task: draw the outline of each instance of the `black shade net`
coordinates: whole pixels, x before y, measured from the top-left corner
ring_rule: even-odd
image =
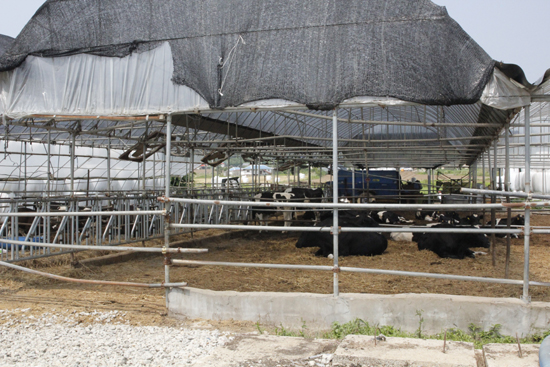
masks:
[[[493,70],[494,62],[447,13],[445,8],[426,0],[272,0],[268,1],[224,0],[49,0],[41,7],[0,60],[0,72],[16,68],[29,56],[56,57],[82,53],[111,57],[121,57],[155,48],[162,42],[169,42],[173,54],[174,68],[173,81],[191,88],[200,94],[212,108],[219,109],[265,99],[280,98],[304,104],[313,109],[331,109],[346,99],[359,96],[393,97],[412,102],[436,105],[469,104],[477,101]]]

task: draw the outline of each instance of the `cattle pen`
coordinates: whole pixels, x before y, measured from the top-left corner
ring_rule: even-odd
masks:
[[[216,34],[217,21],[205,9],[202,17],[212,29],[199,36],[189,29],[162,29],[148,41],[125,33],[108,47],[91,35],[79,33],[81,46],[49,44],[48,58],[28,40],[41,33],[40,22],[60,16],[51,3],[40,11],[0,60],[3,152],[0,207],[0,266],[16,267],[13,263],[89,250],[155,252],[164,257],[164,283],[120,285],[165,287],[168,312],[177,317],[232,318],[295,326],[305,319],[312,326],[324,327],[356,317],[401,324],[404,329],[415,329],[414,311],[427,308],[433,331],[458,325],[464,329],[472,320],[484,326],[501,323],[505,333],[544,329],[550,316],[548,301],[531,303],[530,287],[550,287],[550,279],[531,279],[530,248],[532,234],[550,234],[550,227],[531,225],[532,212],[545,213],[550,203],[545,172],[549,146],[549,80],[535,86],[518,77],[515,66],[494,62],[439,6],[420,6],[424,19],[444,19],[443,37],[434,30],[435,22],[425,30],[416,16],[408,20],[427,37],[422,45],[412,41],[405,51],[390,45],[392,58],[379,57],[367,64],[361,56],[365,50],[376,49],[384,30],[368,28],[373,15],[394,25],[393,41],[406,37],[393,15],[361,13],[362,19],[352,26],[342,18],[326,24],[314,17],[314,9],[294,20],[299,24],[314,23],[328,35],[289,30],[274,8],[269,28]],[[339,251],[342,234],[349,233],[472,233],[491,236],[490,254],[495,262],[495,235],[507,235],[506,273],[501,277],[492,277],[341,266]],[[333,237],[331,265],[188,260],[185,254],[206,254],[206,248],[175,248],[173,236],[207,228],[227,231],[324,232]],[[177,266],[232,267],[299,270],[330,273],[333,294],[227,292],[198,289],[184,279],[172,279],[171,270]],[[402,293],[394,297],[340,293],[340,273],[372,274],[522,286],[521,299],[472,298]],[[342,211],[398,211],[411,218],[420,209],[439,212],[490,213],[492,226],[439,228],[416,225],[365,227],[340,225]],[[410,167],[427,175],[426,192],[420,196],[377,197],[369,190],[370,180],[356,188],[355,172],[368,175],[370,169],[399,169]],[[306,211],[323,212],[333,219],[330,226],[320,227],[303,219],[259,224],[253,212],[259,208],[294,214]],[[465,186],[452,193],[439,193],[433,173],[441,166],[469,168]],[[255,195],[267,191],[282,192],[293,187],[306,188],[322,187],[325,196],[318,202],[302,200],[257,201]],[[523,277],[512,279],[508,273],[510,236],[523,235]],[[251,184],[231,186],[230,158],[251,164]],[[377,36],[368,41],[355,40],[354,48],[341,40],[343,29],[353,26]],[[351,170],[353,195],[340,195],[339,169]],[[280,56],[294,36],[301,38],[292,67]],[[326,37],[327,47],[307,48],[312,36]],[[355,71],[358,66],[380,74],[376,82]],[[152,239],[163,239],[163,246],[153,248],[136,245]],[[512,214],[524,214],[524,224],[511,226]],[[120,5],[117,12],[133,12],[141,19],[141,6],[129,10]],[[269,184],[261,164],[275,168]],[[204,165],[204,182],[193,179],[199,166]],[[496,228],[497,215],[507,219],[506,227]],[[248,21],[238,18],[232,26],[239,30]],[[274,54],[261,51],[264,44],[273,44]],[[405,1],[394,1],[397,9],[412,6]],[[411,54],[417,57],[418,68],[408,62]],[[319,183],[311,177],[314,169],[318,169]],[[451,66],[449,60],[461,60],[459,67]],[[70,27],[47,32],[70,32]],[[349,55],[345,61],[332,53]],[[181,54],[197,56],[191,62]],[[82,29],[93,26],[83,19]],[[290,185],[290,174],[298,179]]]

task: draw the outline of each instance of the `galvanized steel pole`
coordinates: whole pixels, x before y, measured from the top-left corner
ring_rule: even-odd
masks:
[[[524,302],[530,302],[529,289],[529,264],[530,242],[530,207],[526,205],[525,214],[524,241],[524,277],[523,294],[522,298]],[[531,194],[530,171],[530,105],[524,107],[525,133],[525,193]],[[527,197],[527,202],[529,202],[531,198]]]
[[[110,136],[108,140],[107,157],[107,191],[110,195],[111,189],[111,151],[110,153],[111,147],[111,138]]]
[[[172,116],[170,113],[167,117],[166,132],[166,138],[165,155],[166,159],[165,166],[165,194],[168,198],[170,195],[170,183],[171,169],[170,165],[171,155],[171,142],[172,120]],[[164,207],[166,212],[165,216],[164,239],[164,248],[167,249],[170,247],[169,241],[170,235],[170,203],[166,202]],[[169,254],[165,252],[164,254],[165,276],[165,283],[170,283],[170,270],[171,260]],[[168,289],[167,287],[165,297],[166,305],[168,308]]]
[[[339,229],[338,218],[338,208],[334,208],[333,213],[333,225],[332,229],[333,233],[333,263],[334,267],[333,272],[333,291],[334,297],[339,297],[339,277],[338,254]],[[333,135],[332,139],[333,149],[333,160],[332,164],[333,180],[333,204],[338,204],[338,125],[337,127],[338,121],[337,109],[334,109],[333,114]]]
[[[509,193],[510,190],[510,168],[509,145],[509,124],[506,124],[505,129],[505,185],[504,190]],[[511,251],[511,237],[509,234],[506,238],[506,248],[505,271],[505,278],[509,278],[509,267]],[[511,208],[507,208],[507,227],[510,228],[511,224]],[[509,203],[511,202],[510,196],[506,197],[506,202]]]

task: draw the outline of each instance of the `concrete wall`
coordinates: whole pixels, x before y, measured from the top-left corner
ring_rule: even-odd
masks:
[[[337,298],[330,295],[303,293],[245,292],[226,291],[222,292],[191,288],[171,289],[168,293],[168,311],[171,316],[183,318],[200,318],[216,320],[244,320],[297,329],[305,322],[309,330],[329,329],[333,322],[344,323],[358,318],[375,325],[390,325],[412,333],[419,328],[419,311],[424,319],[422,326],[422,333],[434,334],[449,328],[458,328],[464,330],[472,323],[487,330],[497,323],[502,325],[501,333],[509,335],[527,335],[550,328],[550,303],[534,302],[527,304],[517,299],[424,294],[379,295],[371,294],[342,294]]]

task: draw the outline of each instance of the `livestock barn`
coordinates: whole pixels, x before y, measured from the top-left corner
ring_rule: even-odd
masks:
[[[277,2],[223,1],[47,0],[15,40],[1,38],[0,79],[3,147],[2,178],[1,266],[16,267],[18,261],[94,249],[157,252],[164,257],[165,283],[150,285],[167,288],[167,309],[175,316],[246,320],[321,327],[358,318],[416,329],[416,310],[425,310],[427,331],[475,323],[484,326],[500,323],[506,333],[546,327],[546,303],[531,303],[531,287],[538,287],[541,301],[548,302],[549,280],[540,275],[532,281],[529,259],[531,235],[548,233],[548,229],[531,222],[532,213],[548,199],[544,183],[534,195],[531,174],[531,128],[539,129],[533,149],[537,168],[544,169],[547,135],[549,81],[530,85],[519,66],[494,61],[442,8],[427,0],[291,1]],[[389,240],[381,234],[410,233],[421,237],[455,233],[492,236],[488,267],[504,261],[507,273],[493,276],[464,267],[459,259],[430,259],[419,272],[414,263],[427,255],[415,243]],[[420,209],[433,213],[458,212],[460,217],[485,212],[485,222],[523,214],[525,220],[514,227],[414,226],[409,223]],[[381,178],[368,169],[409,167],[427,173],[427,191],[408,198],[398,175],[395,194],[378,196],[372,188]],[[270,271],[282,272],[295,286],[262,293],[218,289],[227,279],[226,268],[248,269],[259,277],[246,281],[271,287],[274,282],[264,282]],[[241,239],[219,247],[176,248],[172,239],[179,233],[207,229],[234,231]],[[497,308],[490,299],[453,296],[453,290],[428,290],[423,284],[439,281],[479,288],[478,296],[494,285],[511,285],[516,291]],[[441,166],[471,169],[466,184],[442,198],[433,171]],[[271,183],[254,171],[250,185],[231,184],[230,161],[235,157],[254,168],[266,165],[275,169]],[[372,258],[338,256],[349,253],[349,241],[376,236],[385,252]],[[523,234],[523,258],[510,258],[511,242],[497,248],[494,234]],[[312,232],[333,244],[321,247],[318,259],[309,249],[294,248],[301,235]],[[412,285],[394,295],[372,286],[380,276],[391,276],[393,284],[405,281]],[[341,201],[339,175],[351,171],[351,194]],[[388,226],[382,211],[397,212],[404,217],[399,226]],[[163,237],[164,247],[142,247],[134,244]],[[204,181],[192,179],[198,166],[204,165]],[[374,225],[364,214],[373,211],[383,223]],[[472,250],[462,248],[459,257],[476,256]],[[184,278],[178,278],[179,266],[187,266]],[[508,269],[521,261],[519,274]],[[384,264],[384,256],[394,256],[395,262]],[[437,271],[443,260],[451,270]],[[478,189],[480,167],[483,177],[482,191]],[[494,190],[486,190],[486,172]],[[303,219],[302,212],[313,212],[312,219]],[[505,247],[506,260],[495,256]],[[346,277],[360,286],[343,285]],[[210,258],[208,250],[224,250]],[[512,173],[518,177],[511,192]],[[239,245],[251,241],[252,250]],[[310,194],[321,187],[322,196]]]

